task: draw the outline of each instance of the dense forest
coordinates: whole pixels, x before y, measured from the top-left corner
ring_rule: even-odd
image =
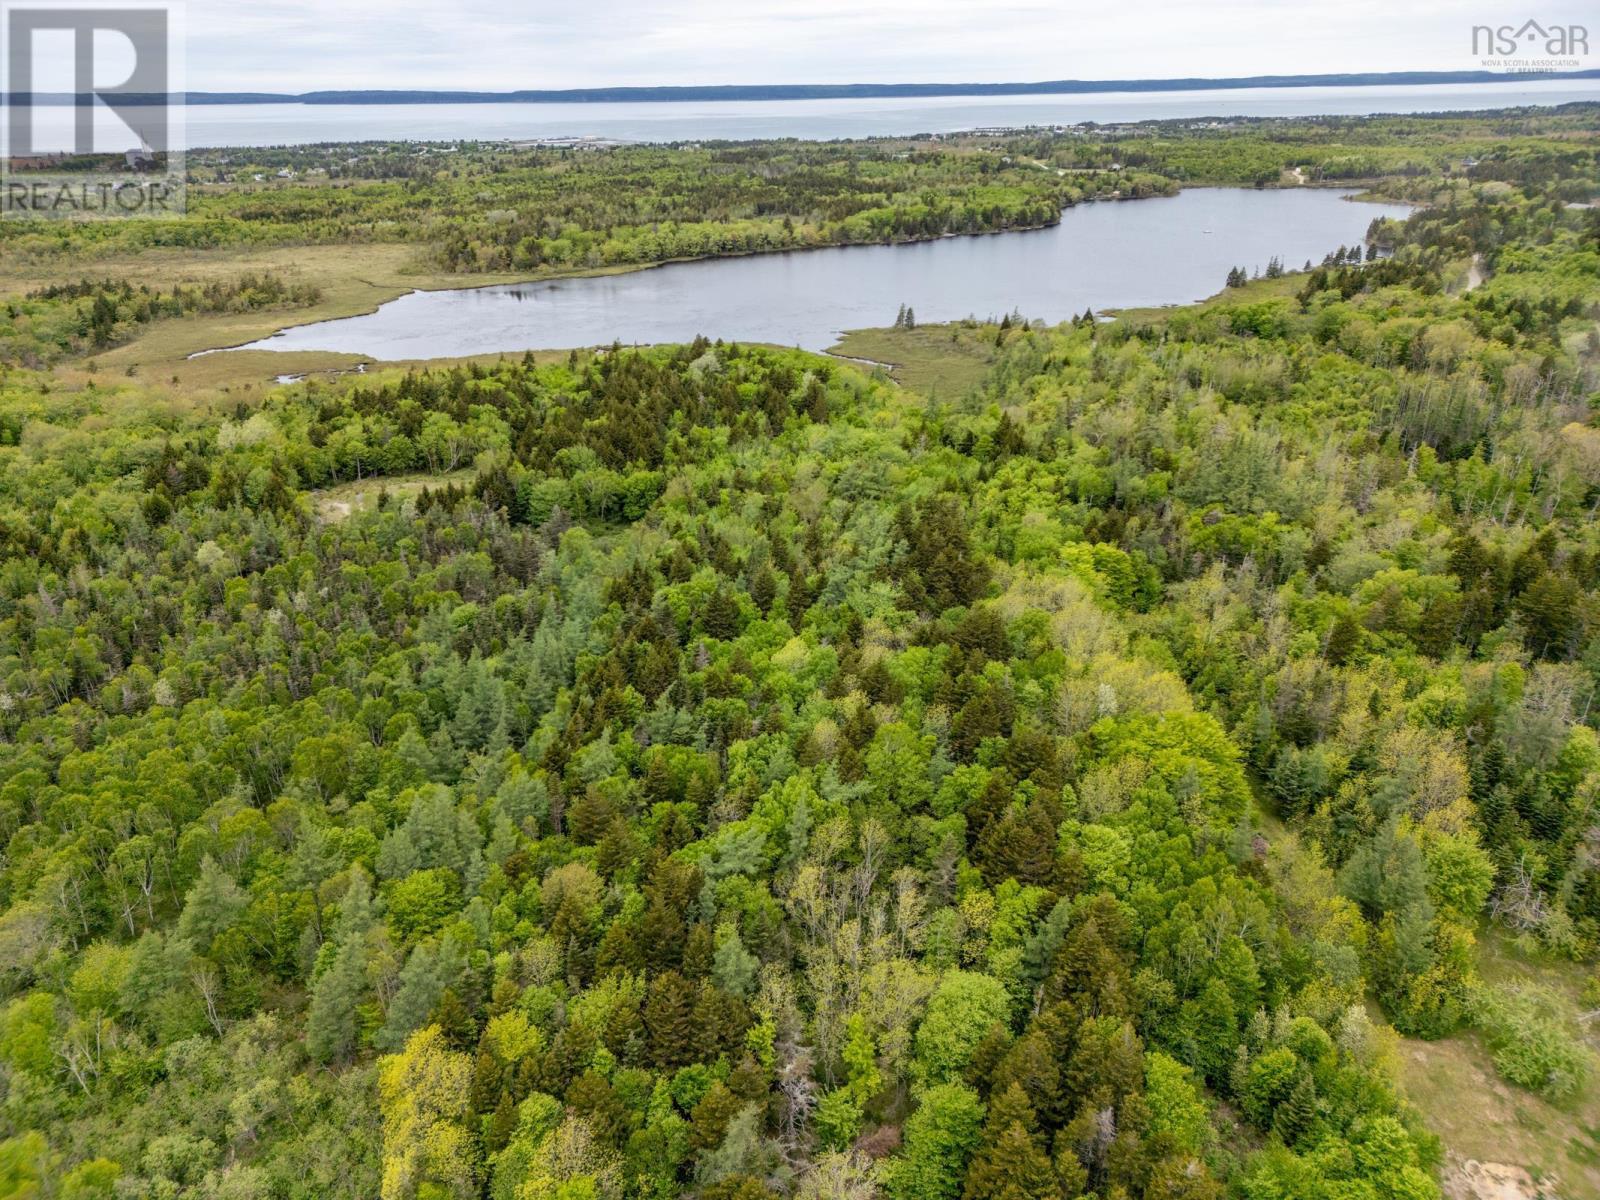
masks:
[[[197,155],[196,182],[184,219],[45,227],[13,222],[0,228],[0,258],[46,263],[65,255],[75,262],[130,251],[298,244],[413,243],[423,264],[462,272],[565,270],[650,264],[674,259],[869,242],[905,241],[1053,225],[1063,206],[1102,196],[1129,198],[1173,191],[1174,183],[1143,169],[1061,174],[1042,162],[1016,160],[998,144],[962,148],[904,142],[806,143],[784,141],[703,148],[649,147],[514,150],[500,145],[318,148]]]
[[[714,342],[320,380],[192,405],[142,381],[5,367],[0,396],[0,1196],[69,1200],[191,1197],[422,1200],[1158,1200],[1431,1200],[1444,1150],[1395,1082],[1396,1040],[1477,1031],[1507,1083],[1561,1101],[1588,1085],[1591,1053],[1547,994],[1484,981],[1475,943],[1489,931],[1577,965],[1600,951],[1600,749],[1592,701],[1600,670],[1600,211],[1572,204],[1600,192],[1593,139],[1510,140],[1475,172],[1389,177],[1430,205],[1373,231],[1370,253],[1230,290],[1206,305],[1113,321],[990,326],[997,361],[972,393],[930,400],[836,359]],[[29,303],[134,309],[181,302],[89,280]],[[298,220],[289,189],[229,199],[235,220]],[[333,518],[314,494],[363,480],[377,500]],[[198,303],[295,302],[257,279]]]
[[[0,311],[0,364],[37,368],[117,345],[138,335],[154,322],[198,314],[290,310],[315,304],[322,296],[315,284],[289,283],[272,274],[247,274],[228,281],[215,281],[201,285],[179,284],[165,290],[123,279],[83,279],[37,288],[21,297],[5,301]]]

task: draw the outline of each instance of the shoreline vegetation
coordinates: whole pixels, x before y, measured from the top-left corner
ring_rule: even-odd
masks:
[[[185,360],[196,352],[257,341],[284,326],[266,312],[158,322],[136,341],[113,328],[109,346],[89,347],[67,322],[48,334],[49,314],[23,312],[27,293],[71,277],[112,279],[157,290],[266,272],[319,293],[322,300],[289,313],[295,325],[365,313],[408,291],[526,282],[744,253],[925,238],[1049,225],[1067,205],[1094,198],[1163,194],[1189,186],[1360,186],[1388,199],[1425,203],[1435,190],[1431,179],[1467,175],[1466,162],[1491,154],[1507,137],[1530,138],[1568,154],[1597,108],[1591,105],[1560,112],[1524,111],[1441,117],[1239,119],[1218,127],[1202,122],[1146,122],[1115,131],[878,139],[833,144],[757,142],[694,147],[516,148],[498,144],[374,143],[201,152],[190,158],[192,213],[178,222],[130,222],[117,229],[10,221],[0,228],[0,294],[12,297],[12,329],[0,322],[0,357],[41,364],[92,348],[109,369],[165,371],[187,378],[222,378],[215,361],[201,370]]]
[[[246,348],[284,331],[325,322],[374,314],[386,304],[417,291],[465,291],[522,284],[635,273],[669,266],[771,254],[805,253],[814,250],[850,248],[847,244],[743,250],[636,264],[565,270],[483,279],[461,276],[418,279],[405,272],[388,286],[363,281],[372,291],[359,305],[345,305],[331,309],[319,303],[321,296],[293,307],[262,306],[248,311],[273,324],[261,324],[247,317],[244,331],[225,344],[208,344],[180,355],[186,363],[226,354],[272,355],[272,362],[293,364],[289,368],[268,372],[275,376],[324,372],[328,362],[338,363],[337,372],[358,364],[392,365],[359,352],[250,350]],[[859,245],[910,245],[951,238],[992,236],[1049,228],[1060,222],[1060,213],[1044,224],[970,233],[941,233]],[[886,368],[903,383],[907,377],[892,370],[908,365],[842,353],[835,348],[825,353],[869,368]],[[214,336],[204,327],[192,321],[172,327],[191,341]],[[1104,196],[1079,203],[1128,202],[1173,194],[1158,192],[1138,197]],[[1358,191],[1344,198],[1354,202],[1381,202],[1383,197],[1372,191]],[[600,343],[590,346],[562,347],[533,351],[537,354],[604,348]],[[841,346],[858,336],[881,331],[871,328],[843,331]],[[435,365],[458,360],[446,356],[403,361]],[[1345,183],[1306,183],[1281,186],[1346,188]],[[937,323],[928,328],[948,329],[973,323],[969,320]],[[471,356],[474,360],[489,361],[514,352],[503,351]],[[111,357],[105,363],[137,369],[137,364]],[[145,340],[137,339],[110,349],[130,348]],[[923,378],[922,370],[912,365],[916,378]],[[279,314],[303,319],[283,321]]]
[[[1600,125],[1584,113],[1257,123],[1236,128],[817,147],[532,152],[298,148],[214,160],[194,227],[0,229],[0,1200],[1463,1200],[1484,1179],[1515,1200],[1600,1194],[1600,411],[1600,209]],[[360,304],[415,272],[482,283],[536,251],[544,268],[676,244],[678,236],[898,226],[1051,202],[1078,167],[1096,179],[1281,186],[1358,178],[1419,208],[1308,271],[1242,272],[1204,303],[1044,325],[1021,317],[853,332],[835,349],[892,366],[723,342],[356,366],[356,356],[179,355],[196,338]]]
[[[1002,229],[912,234],[873,242],[821,244],[796,247],[781,246],[731,250],[698,256],[689,256],[607,267],[562,269],[464,285],[448,283],[423,283],[374,303],[372,307],[343,316],[371,315],[385,304],[413,291],[469,291],[491,287],[636,273],[698,262],[712,262],[764,255],[801,254],[814,251],[876,246],[914,245],[954,238],[970,237],[979,238],[1051,228],[1060,223],[1062,208],[1049,219],[1036,224],[1023,224]],[[190,358],[235,351],[262,339],[256,338],[230,345],[213,347],[196,352]],[[1145,196],[1104,196],[1078,203],[1135,201],[1173,193],[1155,192]],[[337,318],[319,317],[276,328],[273,333]],[[558,349],[595,349],[590,347],[562,347]],[[1352,200],[1368,198],[1353,194]]]

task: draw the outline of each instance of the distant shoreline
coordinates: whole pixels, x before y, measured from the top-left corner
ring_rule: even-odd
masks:
[[[994,83],[884,83],[617,87],[503,91],[381,90],[316,91],[299,93],[238,92],[187,92],[185,101],[191,105],[292,104],[313,105],[359,104],[374,105],[496,103],[539,103],[548,104],[790,101],[839,99],[1070,95],[1328,87],[1369,87],[1456,84],[1505,84],[1600,79],[1600,69],[1520,75],[1481,71],[1355,73],[1207,78],[1082,80]],[[34,95],[31,102],[42,106],[93,102],[93,97],[54,93]],[[162,103],[165,95],[123,96],[124,102]],[[12,102],[27,103],[19,93]]]

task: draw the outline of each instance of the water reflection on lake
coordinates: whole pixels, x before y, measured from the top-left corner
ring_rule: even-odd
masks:
[[[619,275],[409,294],[371,314],[294,328],[245,348],[281,351],[337,351],[395,360],[621,343],[684,342],[698,336],[825,349],[846,329],[888,325],[904,303],[925,323],[1011,312],[1055,322],[1094,309],[1189,303],[1218,291],[1231,267],[1263,268],[1274,255],[1292,269],[1342,246],[1359,244],[1374,217],[1406,215],[1405,206],[1353,202],[1338,190],[1190,189],[1175,197],[1081,205],[1065,211],[1060,225],[1044,230],[955,238],[909,245],[847,247],[679,264]]]

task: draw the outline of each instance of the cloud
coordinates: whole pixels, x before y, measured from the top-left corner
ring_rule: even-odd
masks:
[[[624,0],[561,1],[465,0],[448,4],[405,0],[189,0],[189,85],[200,90],[304,90],[346,88],[516,89],[630,85],[1158,77],[1471,68],[1470,27],[1524,19],[1524,8],[1485,12],[1483,4],[1422,0],[1403,7],[1371,0],[1312,5],[1274,0],[1126,0],[1115,5],[1009,0],[990,5],[964,0]],[[1584,22],[1587,5],[1560,0],[1537,6],[1544,21]]]

